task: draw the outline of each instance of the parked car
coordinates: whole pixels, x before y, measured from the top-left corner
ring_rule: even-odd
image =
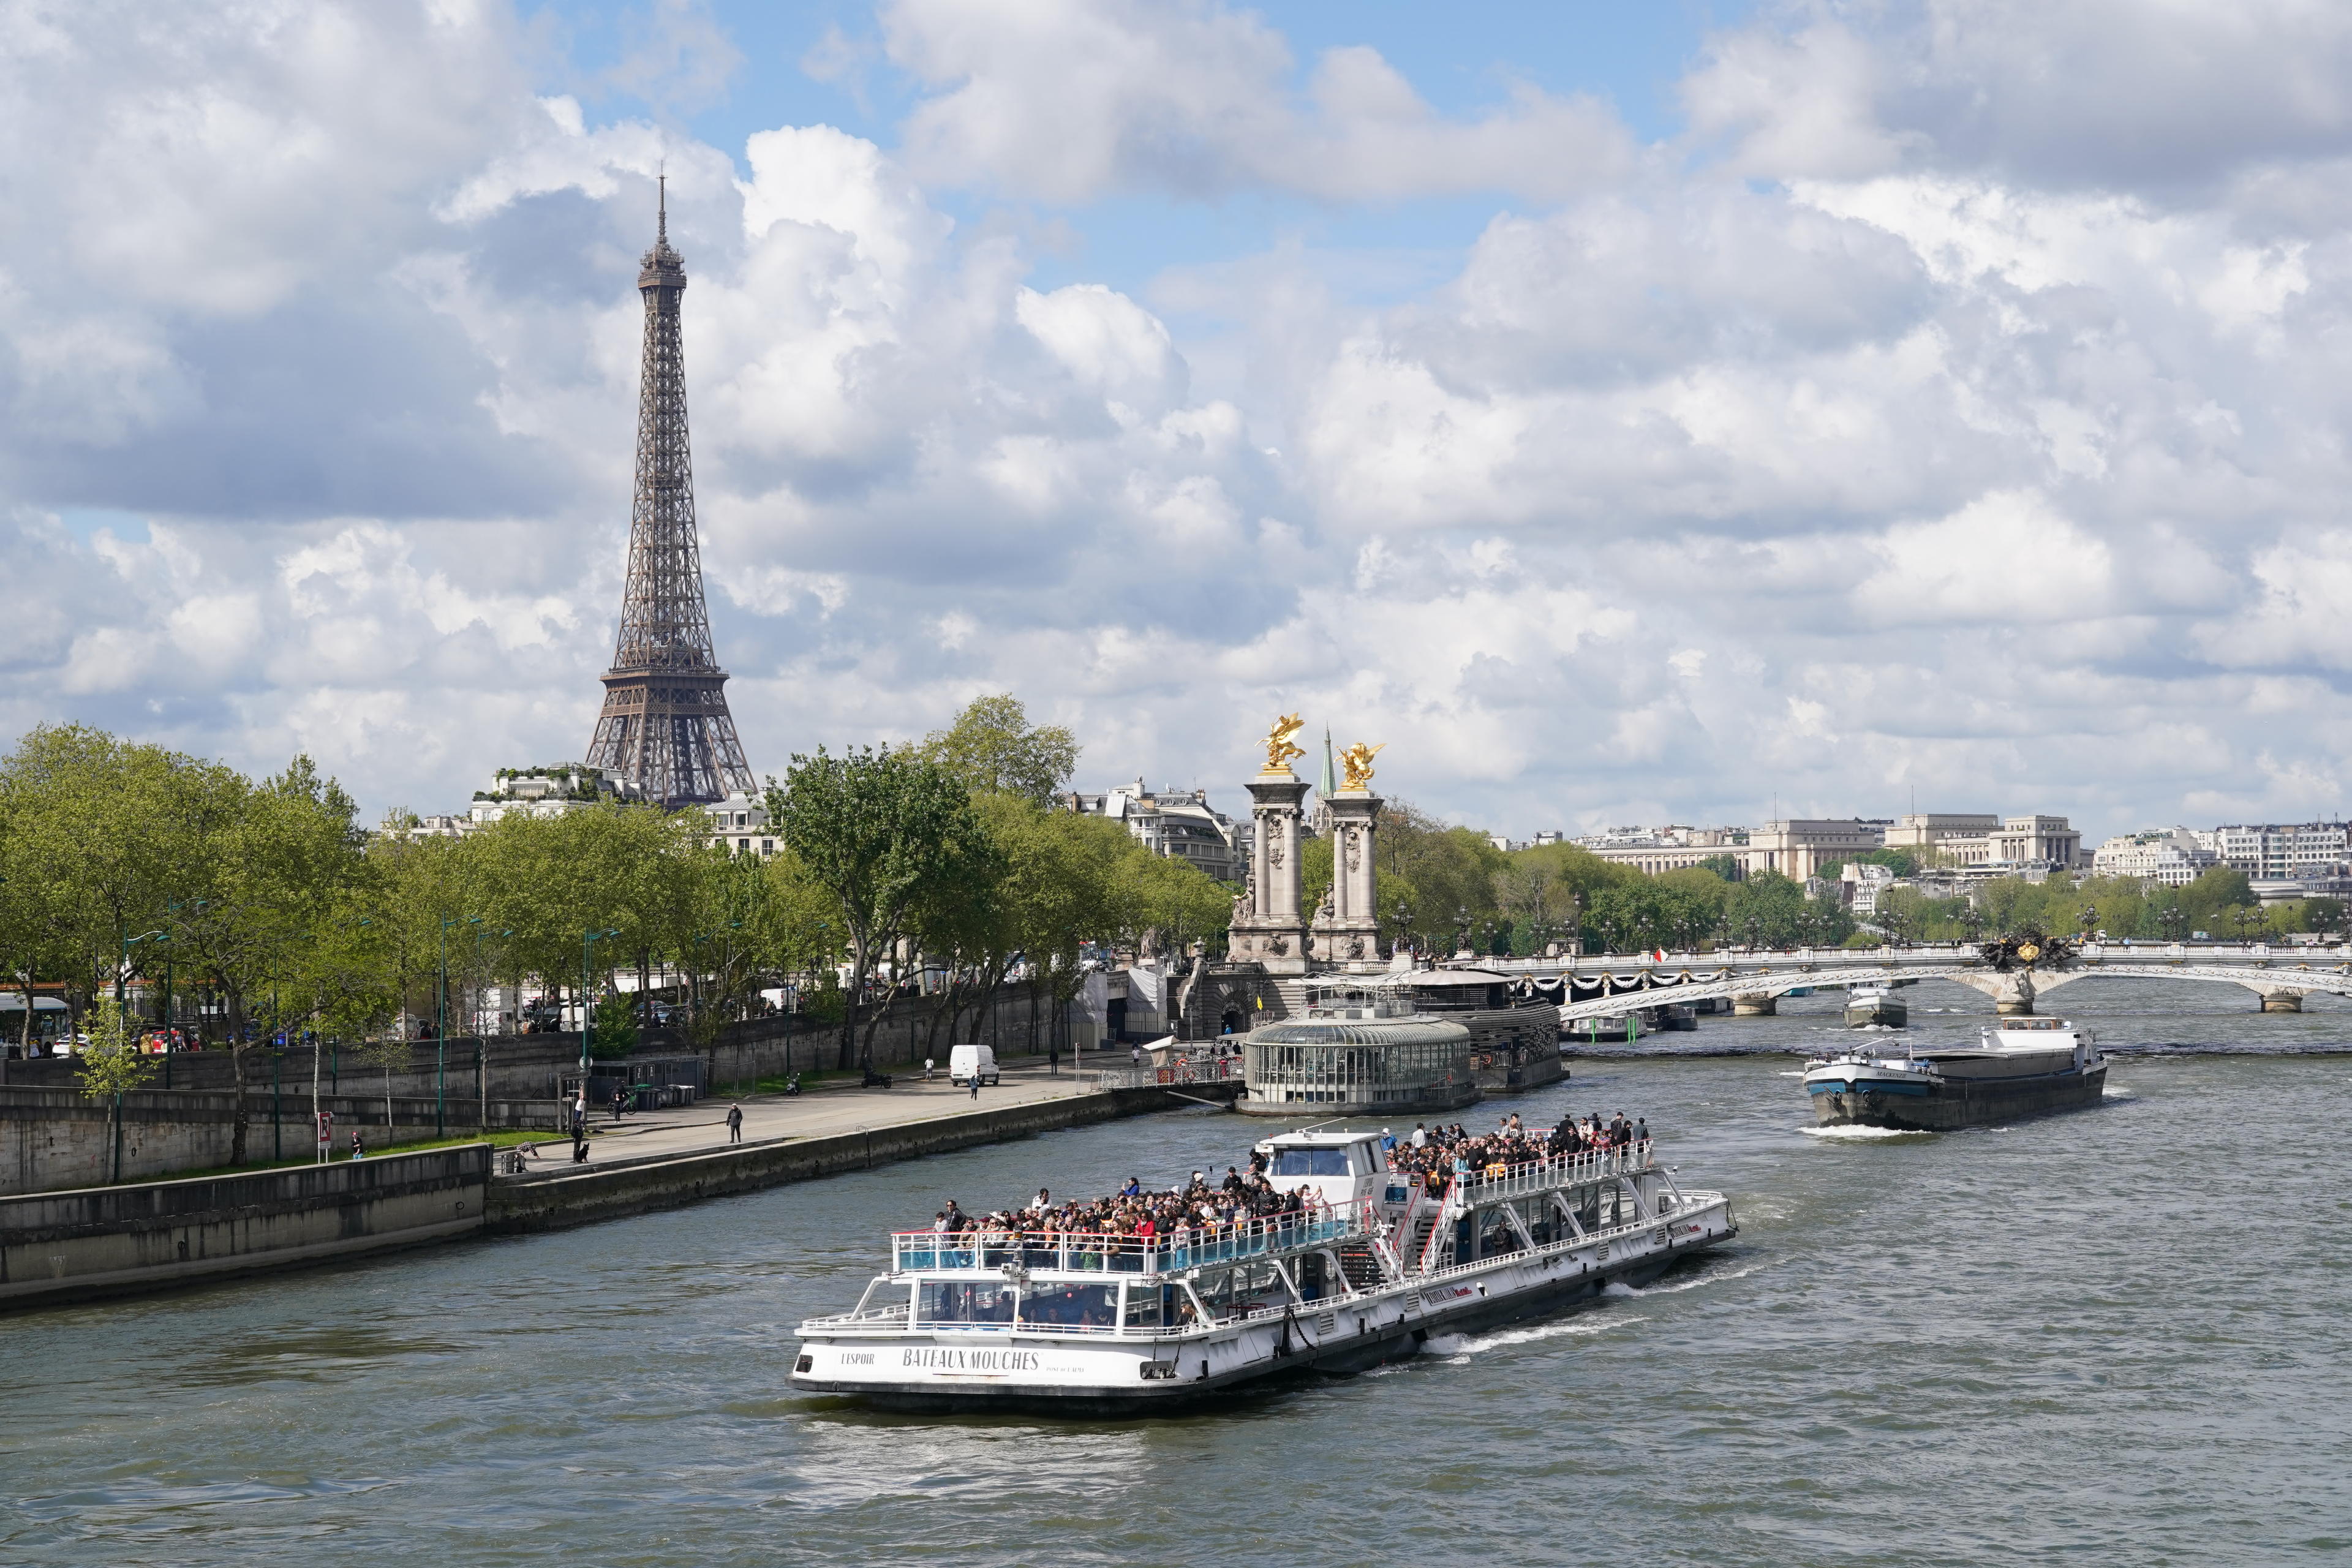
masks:
[[[1000,1073],[992,1047],[987,1044],[957,1044],[950,1047],[949,1072],[951,1082],[960,1087],[967,1087],[975,1077],[992,1088],[1000,1082]]]

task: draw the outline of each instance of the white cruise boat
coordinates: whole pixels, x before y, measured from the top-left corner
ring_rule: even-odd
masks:
[[[2107,1064],[2090,1030],[2059,1018],[2011,1016],[1982,1030],[1978,1046],[1945,1047],[1866,1047],[1809,1063],[1803,1080],[1822,1125],[1863,1125],[1906,1131],[1943,1131],[2097,1104],[2103,1095]]]
[[[1309,1199],[1306,1213],[1153,1238],[993,1230],[900,1232],[892,1238],[893,1263],[850,1312],[803,1321],[791,1384],[800,1391],[906,1409],[1032,1408],[1092,1415],[1165,1409],[1303,1373],[1348,1373],[1413,1352],[1431,1333],[1480,1328],[1559,1309],[1619,1280],[1639,1283],[1738,1233],[1725,1194],[1683,1191],[1647,1142],[1450,1177],[1439,1194],[1389,1164],[1378,1133],[1307,1131],[1267,1139],[1269,1183]]]

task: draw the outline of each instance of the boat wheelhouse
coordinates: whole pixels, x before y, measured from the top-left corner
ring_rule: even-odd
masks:
[[[1087,1415],[1161,1409],[1297,1373],[1352,1372],[1413,1352],[1433,1331],[1479,1329],[1594,1297],[1610,1280],[1646,1281],[1683,1257],[1738,1234],[1724,1194],[1684,1191],[1647,1142],[1428,1177],[1393,1166],[1377,1132],[1312,1131],[1281,1133],[1261,1143],[1269,1185],[1300,1196],[1301,1212],[1193,1226],[1150,1237],[999,1227],[903,1233],[892,1237],[891,1264],[850,1312],[803,1321],[792,1382],[798,1390],[913,1410],[1025,1407]]]
[[[1942,1131],[2091,1106],[2102,1100],[2107,1064],[2092,1031],[2063,1018],[2005,1016],[1981,1031],[1976,1046],[1870,1047],[1809,1063],[1803,1080],[1821,1125],[1865,1125],[1901,1131]]]

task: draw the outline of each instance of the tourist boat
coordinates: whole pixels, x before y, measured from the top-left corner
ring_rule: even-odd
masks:
[[[1450,1177],[1438,1191],[1390,1164],[1379,1133],[1310,1130],[1280,1134],[1261,1143],[1271,1184],[1307,1199],[1306,1212],[1170,1238],[986,1231],[900,1233],[891,1238],[892,1262],[850,1312],[804,1321],[790,1384],[799,1391],[904,1410],[1038,1409],[1076,1415],[1120,1415],[1167,1409],[1307,1373],[1347,1373],[1412,1353],[1433,1332],[1474,1331],[1552,1310],[1596,1295],[1612,1280],[1639,1284],[1738,1233],[1725,1194],[1683,1190],[1646,1142]]]
[[[1975,1047],[1858,1050],[1810,1063],[1803,1078],[1820,1124],[1870,1126],[1906,1131],[1943,1131],[2097,1104],[2103,1094],[2107,1065],[2090,1031],[2063,1019],[2013,1016],[1982,1030]]]
[[[1843,1012],[1843,1021],[1848,1027],[1903,1027],[1907,1026],[1907,1008],[1889,986],[1870,985],[1858,987],[1850,992]]]

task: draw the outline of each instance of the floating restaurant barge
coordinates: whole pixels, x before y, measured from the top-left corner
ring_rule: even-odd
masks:
[[[892,1237],[893,1262],[851,1312],[803,1322],[792,1384],[801,1391],[908,1410],[1034,1409],[1077,1415],[1123,1415],[1165,1409],[1306,1373],[1347,1373],[1413,1352],[1431,1333],[1476,1330],[1547,1312],[1597,1295],[1609,1281],[1642,1282],[1738,1233],[1725,1194],[1683,1191],[1646,1142],[1453,1176],[1439,1191],[1391,1168],[1377,1133],[1308,1131],[1280,1134],[1264,1143],[1271,1184],[1307,1199],[1307,1212],[1158,1238],[998,1230],[902,1233]]]
[[[1419,1115],[1448,1111],[1474,1103],[1487,1092],[1517,1092],[1561,1079],[1558,1009],[1547,1005],[1513,1005],[1507,977],[1476,972],[1410,971],[1374,979],[1349,977],[1312,982],[1305,1014],[1255,1029],[1243,1040],[1247,1097],[1236,1109],[1256,1115]]]

